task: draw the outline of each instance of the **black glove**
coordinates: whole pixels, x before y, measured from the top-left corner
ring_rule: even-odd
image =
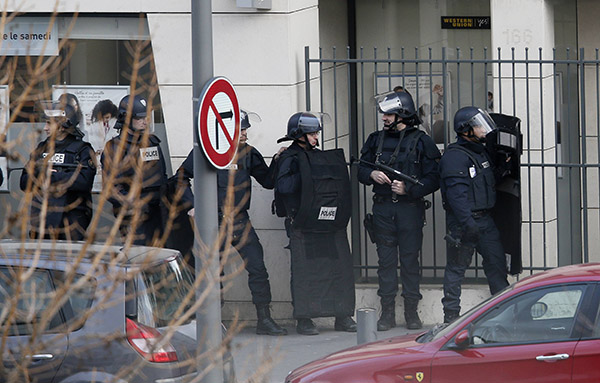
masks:
[[[478,226],[474,223],[466,224],[464,232],[462,236],[462,241],[463,243],[467,243],[476,244],[478,241],[480,237],[480,232]]]

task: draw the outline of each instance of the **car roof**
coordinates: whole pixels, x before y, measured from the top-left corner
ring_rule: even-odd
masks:
[[[118,265],[127,266],[145,265],[163,262],[181,255],[177,250],[153,247],[139,246],[135,246],[127,247],[115,245],[110,246],[98,243],[90,243],[69,241],[35,240],[18,241],[12,240],[0,240],[0,259],[9,258],[33,258],[35,254],[39,253],[40,259],[64,260],[77,259],[83,250],[85,253],[81,260],[90,262],[93,260],[106,264],[114,261],[114,259],[119,259]]]
[[[554,268],[523,278],[515,284],[515,288],[531,288],[536,286],[534,285],[545,285],[555,283],[583,282],[590,281],[600,281],[600,263],[587,263],[585,264],[579,264]]]

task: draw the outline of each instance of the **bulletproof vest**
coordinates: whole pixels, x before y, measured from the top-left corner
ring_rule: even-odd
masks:
[[[69,205],[71,210],[83,210],[92,215],[92,204],[91,191],[82,191],[68,190],[58,187],[57,190],[64,190],[59,194],[51,195],[48,200],[48,212],[46,216],[46,227],[56,227],[60,226],[65,211],[64,207]],[[49,154],[47,150],[48,146],[47,140],[40,144],[37,159],[38,161],[45,160],[52,163],[53,168],[58,171],[71,172],[76,171],[76,166],[80,164],[86,167],[92,164],[81,163],[80,153],[82,149],[91,148],[89,144],[78,139],[67,138],[64,144],[57,143],[54,149],[54,152],[51,159],[46,159]],[[32,206],[32,212],[34,216],[40,211],[37,207]],[[36,201],[40,203],[43,202],[36,197]]]
[[[251,152],[249,149],[242,157],[238,159],[236,163],[231,165],[228,169],[218,170],[217,173],[218,197],[218,205],[220,210],[223,206],[225,202],[230,180],[230,173],[233,172],[233,186],[232,184],[234,194],[233,207],[242,211],[248,210],[250,206],[251,190],[250,167],[251,169]]]
[[[275,184],[274,197],[271,208],[273,214],[275,214],[279,217],[294,217],[298,210],[300,203],[301,195],[300,191],[291,195],[280,194]],[[275,177],[277,177],[282,170],[281,164],[284,163],[286,158],[293,157],[297,157],[299,153],[305,151],[298,144],[294,142],[281,154],[279,159],[277,162],[277,168],[275,172]]]
[[[79,164],[78,152],[83,142],[76,140],[67,143],[64,143],[67,145],[62,145],[56,144],[54,149],[54,153],[51,158],[47,159],[48,155],[49,155],[48,150],[49,149],[47,141],[39,154],[38,160],[46,160],[54,165],[52,166],[57,169],[63,166],[71,166]]]
[[[138,143],[127,140],[127,146],[126,151],[133,161],[129,162],[133,165],[119,174],[119,178],[129,179],[128,183],[132,182],[135,172],[135,164],[140,164],[142,167],[142,186],[141,197],[153,194],[151,201],[155,202],[160,199],[160,190],[166,183],[166,171],[158,137],[150,134],[146,146],[139,145]],[[120,136],[114,139],[114,148],[118,147],[118,143]],[[128,191],[129,185],[125,184],[125,187]]]
[[[392,136],[385,131],[381,131],[378,137],[375,158],[375,162],[387,165],[417,179],[422,178],[422,166],[420,162],[419,152],[416,148],[420,139],[425,133],[414,127],[408,127],[398,133],[398,136]],[[373,184],[373,191],[377,194],[391,194],[391,189],[390,185]]]
[[[350,182],[343,149],[335,149],[323,151],[315,150],[299,152],[297,156],[301,179],[301,199],[300,206],[293,222],[294,228],[304,231],[317,232],[331,232],[347,228],[351,214]]]
[[[148,146],[139,148],[140,160],[142,161],[143,171],[143,184],[142,189],[149,189],[158,188],[165,184],[166,180],[164,179],[165,171],[163,165],[164,161],[160,148],[160,141],[154,136],[150,136]]]
[[[494,207],[496,200],[495,177],[492,163],[485,153],[478,154],[469,150],[462,145],[454,144],[450,144],[446,150],[457,150],[467,155],[473,165],[469,167],[467,176],[469,180],[469,199],[472,204],[471,211],[485,210],[489,210]]]

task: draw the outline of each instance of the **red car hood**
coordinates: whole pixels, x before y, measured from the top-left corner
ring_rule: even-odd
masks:
[[[310,381],[309,376],[313,378],[324,373],[344,370],[351,376],[356,367],[357,372],[361,370],[365,373],[364,366],[367,365],[374,368],[380,363],[390,363],[389,358],[398,359],[406,359],[407,362],[417,359],[421,360],[423,354],[421,350],[424,345],[416,342],[415,340],[421,333],[395,337],[370,343],[357,346],[340,351],[309,363],[294,370],[286,377],[286,382],[299,382]]]

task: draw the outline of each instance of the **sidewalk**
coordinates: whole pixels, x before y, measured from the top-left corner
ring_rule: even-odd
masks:
[[[333,327],[319,326],[320,334],[315,336],[305,336],[296,334],[295,327],[288,324],[287,328],[289,335],[279,337],[256,335],[254,327],[247,327],[234,337],[232,352],[238,383],[283,383],[288,373],[292,370],[306,363],[334,352],[357,345],[357,333],[350,333],[333,331]],[[385,332],[377,332],[377,339],[383,339],[427,330],[430,327],[426,327],[422,330],[408,330],[400,323],[400,326]]]

